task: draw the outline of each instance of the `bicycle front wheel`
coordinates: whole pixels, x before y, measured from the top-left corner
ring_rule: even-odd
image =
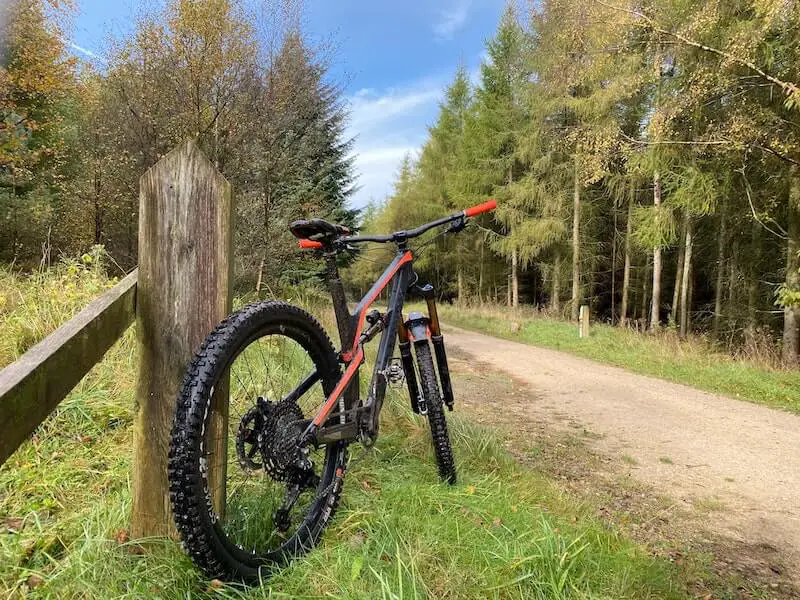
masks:
[[[169,467],[170,497],[176,523],[185,547],[195,563],[211,577],[254,581],[314,546],[338,504],[346,460],[346,446],[340,442],[319,448],[301,448],[298,441],[308,422],[339,380],[339,368],[332,342],[317,321],[302,309],[280,302],[261,302],[244,307],[224,321],[210,334],[188,369],[178,400],[170,447]],[[226,407],[215,399],[227,390],[230,398]]]
[[[456,471],[438,379],[435,371],[429,343],[427,338],[414,343],[421,390],[427,406],[427,414],[430,426],[433,448],[440,476],[443,481],[450,484],[456,484]]]

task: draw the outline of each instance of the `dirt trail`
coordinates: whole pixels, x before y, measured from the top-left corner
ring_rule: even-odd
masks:
[[[601,454],[622,459],[630,469],[631,475],[678,500],[708,513],[708,529],[750,546],[759,545],[779,553],[796,581],[800,572],[800,416],[696,390],[689,387],[639,375],[560,352],[544,349],[446,326],[446,344],[504,372],[529,386],[534,393],[521,404],[526,417],[561,427],[582,426],[594,433],[592,444]]]

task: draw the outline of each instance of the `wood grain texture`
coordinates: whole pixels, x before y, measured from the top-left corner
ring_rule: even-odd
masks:
[[[137,273],[134,271],[42,341],[0,372],[0,465],[4,462],[69,393],[125,331],[135,318]]]
[[[135,430],[135,463],[133,477],[132,535],[139,537],[170,535],[175,533],[169,509],[167,462],[170,431],[179,387],[188,364],[204,339],[231,310],[231,282],[232,203],[230,185],[193,142],[188,141],[169,153],[140,178],[139,275],[137,330],[140,351]]]

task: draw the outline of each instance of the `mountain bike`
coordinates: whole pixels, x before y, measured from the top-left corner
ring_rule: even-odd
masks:
[[[353,236],[348,228],[319,219],[296,221],[289,226],[302,248],[318,252],[325,261],[324,278],[331,296],[341,345],[338,353],[320,323],[304,309],[277,300],[250,304],[226,318],[207,338],[187,369],[177,403],[171,435],[168,469],[171,507],[184,547],[195,563],[210,577],[252,581],[268,576],[272,571],[313,547],[338,506],[348,462],[348,445],[356,440],[369,447],[378,439],[380,415],[388,383],[407,383],[412,412],[427,416],[440,478],[451,485],[457,480],[444,409],[453,410],[454,399],[433,286],[420,284],[413,268],[415,253],[409,242],[438,227],[442,236],[463,231],[469,218],[495,209],[496,201],[490,201],[412,229],[385,235]],[[392,262],[350,313],[336,258],[367,243],[394,244],[397,252]],[[364,345],[381,335],[365,399],[360,396],[359,371],[365,359]],[[403,319],[404,299],[411,292],[425,299],[428,315],[413,311]],[[386,311],[372,308],[377,298],[390,286]],[[399,338],[399,358],[392,357]]]

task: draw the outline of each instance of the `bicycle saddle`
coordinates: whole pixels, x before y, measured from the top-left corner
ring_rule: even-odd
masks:
[[[290,224],[290,230],[295,237],[302,239],[314,239],[331,236],[346,235],[350,233],[350,229],[346,226],[329,222],[323,219],[316,218],[305,220],[297,220]]]

